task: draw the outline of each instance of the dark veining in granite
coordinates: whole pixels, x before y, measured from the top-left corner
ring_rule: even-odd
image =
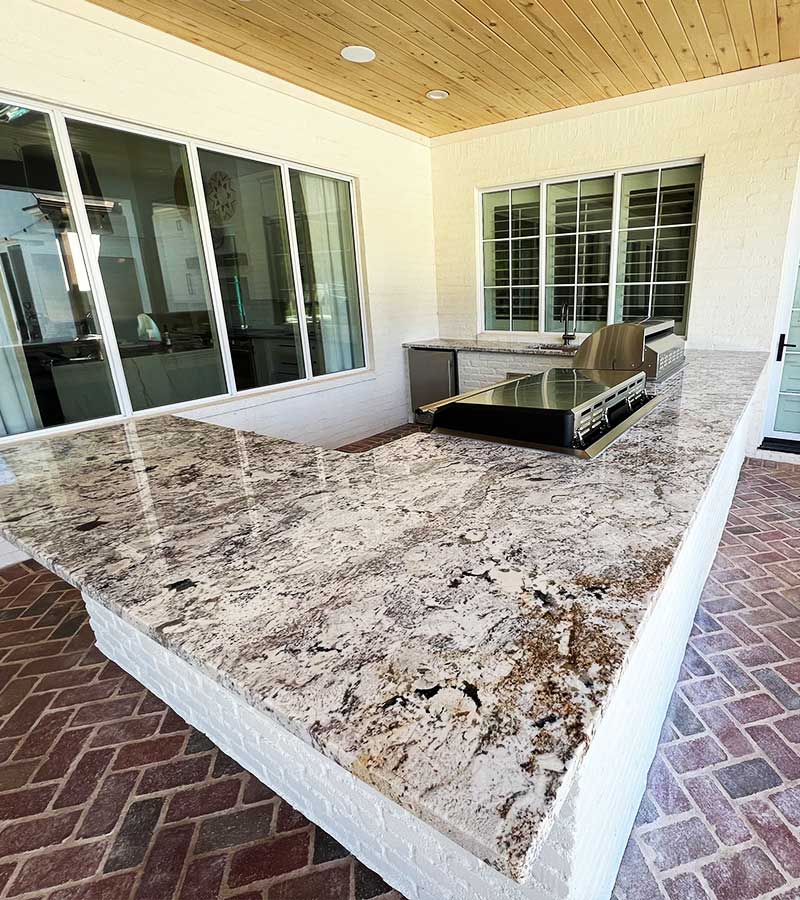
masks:
[[[523,880],[527,852],[545,834],[681,540],[764,365],[762,353],[691,353],[688,368],[665,388],[670,397],[595,461],[441,435],[418,434],[358,456],[329,451],[178,418],[163,417],[19,445],[0,454],[0,532],[92,597],[237,692],[291,731],[507,875]]]

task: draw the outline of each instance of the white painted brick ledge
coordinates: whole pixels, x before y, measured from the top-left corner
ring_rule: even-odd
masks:
[[[137,679],[219,747],[333,837],[410,900],[516,900],[521,897],[536,900],[550,900],[554,893],[523,889],[293,735],[209,677],[145,635],[116,614],[84,595],[99,649]]]

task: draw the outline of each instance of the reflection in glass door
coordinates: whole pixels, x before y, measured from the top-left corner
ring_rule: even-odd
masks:
[[[211,299],[205,271],[197,214],[191,188],[187,151],[183,145],[80,121],[66,121],[89,219],[133,410],[140,410],[219,395],[226,392],[219,342],[211,310]]]
[[[300,326],[298,316],[280,168],[275,165],[200,149],[198,153],[236,385],[240,391],[299,379],[305,376]]]
[[[49,118],[45,114],[10,104],[0,104],[0,437],[114,415],[118,407],[86,269],[56,154]]]

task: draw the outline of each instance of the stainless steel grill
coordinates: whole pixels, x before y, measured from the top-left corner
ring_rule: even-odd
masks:
[[[685,342],[674,333],[674,320],[647,319],[639,322],[614,324],[600,329],[585,339],[577,351],[574,362],[575,368],[583,369],[592,368],[607,370],[644,371],[648,379],[656,382],[664,380],[679,370],[685,363]]]
[[[650,398],[646,392],[646,378],[644,372],[590,370],[554,368],[540,374],[515,377],[490,387],[470,392],[419,408],[416,412],[416,421],[438,430],[545,449],[591,458],[595,457],[656,404],[661,398]]]

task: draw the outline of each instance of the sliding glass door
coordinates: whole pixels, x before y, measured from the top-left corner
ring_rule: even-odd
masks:
[[[219,395],[227,392],[201,242],[199,223],[190,181],[187,148],[183,145],[81,121],[67,120],[67,127],[94,241],[94,250],[101,272],[133,410],[141,410]]]
[[[292,170],[290,178],[302,285],[313,375],[322,375],[363,367],[365,360],[356,260],[353,218],[349,182],[305,171]]]
[[[0,103],[0,437],[117,414],[119,409],[87,272],[56,152],[49,116],[20,106]]]
[[[214,254],[237,390],[249,389],[300,379],[305,375],[301,331],[298,316],[280,166],[201,149],[199,158]]]

